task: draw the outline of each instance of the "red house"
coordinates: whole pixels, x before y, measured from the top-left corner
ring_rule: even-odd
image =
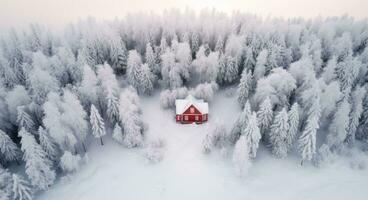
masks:
[[[197,99],[190,95],[185,99],[178,99],[175,101],[176,109],[176,122],[187,123],[194,123],[192,122],[198,123],[202,123],[207,121],[208,119],[208,103],[203,101],[202,99]]]

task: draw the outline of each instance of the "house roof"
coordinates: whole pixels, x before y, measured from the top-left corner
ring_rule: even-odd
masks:
[[[187,99],[176,99],[175,103],[176,107],[176,114],[181,114],[185,112],[191,105],[195,106],[202,114],[208,114],[209,109],[208,108],[208,103],[203,101],[203,99],[197,99],[192,96],[193,95],[189,95],[185,98]]]

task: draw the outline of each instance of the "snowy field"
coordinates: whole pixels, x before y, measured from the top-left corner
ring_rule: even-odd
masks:
[[[245,200],[270,200],[325,199],[344,200],[349,199],[360,200],[367,199],[368,193],[368,170],[352,170],[347,163],[337,163],[320,169],[307,165],[300,167],[298,158],[290,158],[286,160],[274,159],[265,148],[261,149],[248,175],[243,178],[238,178],[235,174],[229,158],[223,158],[217,152],[207,155],[201,154],[201,142],[210,123],[199,125],[183,125],[175,123],[172,111],[161,109],[159,103],[159,94],[141,99],[144,121],[149,124],[148,139],[155,135],[157,135],[165,140],[165,152],[163,161],[157,164],[148,164],[143,156],[142,150],[128,150],[107,139],[105,146],[99,146],[97,141],[89,152],[89,165],[84,165],[78,173],[72,176],[70,181],[57,183],[39,197],[38,200],[98,200],[102,199],[109,200],[117,199],[140,200],[154,199],[171,200]],[[221,90],[210,105],[210,122],[216,118],[224,120],[229,130],[240,111],[234,98],[229,98]]]

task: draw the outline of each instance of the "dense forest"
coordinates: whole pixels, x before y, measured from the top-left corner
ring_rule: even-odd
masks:
[[[140,97],[160,92],[161,105],[162,109],[173,109],[176,98],[183,98],[190,94],[210,102],[218,90],[236,86],[236,92],[228,95],[236,95],[242,113],[230,131],[226,131],[222,122],[214,123],[203,142],[203,153],[208,153],[215,149],[234,149],[232,159],[240,174],[249,167],[250,163],[257,155],[257,150],[260,145],[266,146],[274,156],[282,159],[295,152],[300,156],[301,164],[309,163],[319,166],[334,156],[350,153],[351,149],[368,150],[368,21],[348,17],[316,18],[311,20],[295,19],[264,18],[244,13],[225,14],[214,10],[205,10],[197,14],[188,10],[184,12],[169,10],[160,15],[152,14],[135,14],[111,21],[98,21],[91,18],[66,26],[63,31],[55,32],[40,24],[32,24],[23,30],[12,30],[1,38],[0,53],[0,200],[32,199],[33,193],[45,190],[52,185],[57,177],[77,170],[91,144],[91,140],[97,140],[103,146],[106,133],[112,133],[113,139],[127,148],[145,147],[145,132],[148,128],[143,120],[139,101]],[[152,145],[152,153],[146,153],[152,161],[161,158],[154,149],[159,143]]]

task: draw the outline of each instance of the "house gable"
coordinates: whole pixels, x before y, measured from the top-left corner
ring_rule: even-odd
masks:
[[[184,114],[202,114],[193,104],[189,106],[183,113]]]

